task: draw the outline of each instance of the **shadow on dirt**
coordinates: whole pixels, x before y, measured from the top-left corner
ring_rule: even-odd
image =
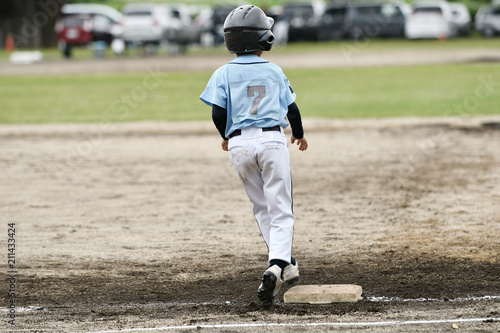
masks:
[[[178,281],[179,272],[188,272],[190,268],[183,266],[183,262],[171,263],[169,269],[161,265],[138,265],[132,262],[107,262],[80,272],[65,271],[46,277],[19,275],[19,288],[22,292],[18,300],[19,305],[64,306],[78,305],[145,304],[151,303],[163,304],[168,307],[195,310],[203,308],[207,311],[221,312],[232,311],[243,313],[259,310],[261,306],[256,297],[256,291],[260,281],[260,268],[250,269],[237,265],[242,269],[234,270],[224,267],[219,267],[215,261],[211,266],[202,269],[227,272],[222,279],[205,278],[195,281]],[[407,298],[412,299],[420,298],[439,299],[444,301],[475,296],[497,295],[499,289],[500,263],[477,262],[462,260],[435,259],[422,256],[415,258],[406,258],[404,252],[387,251],[368,260],[330,260],[311,258],[307,261],[301,262],[301,276],[303,284],[357,284],[363,287],[365,297]],[[278,313],[291,313],[296,314],[327,311],[330,314],[340,314],[353,311],[379,312],[382,308],[381,304],[365,300],[352,304],[338,304],[334,306],[289,306],[280,302],[274,310]],[[284,293],[288,287],[284,287],[279,293]],[[198,264],[193,267],[199,267],[204,264]]]

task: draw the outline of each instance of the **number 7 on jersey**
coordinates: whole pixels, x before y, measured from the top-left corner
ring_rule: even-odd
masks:
[[[257,95],[255,99],[249,112],[249,114],[255,115],[257,114],[259,105],[261,101],[265,96],[266,98],[266,87],[264,86],[248,86],[247,89],[247,96],[250,97],[254,97],[256,92],[258,94]]]

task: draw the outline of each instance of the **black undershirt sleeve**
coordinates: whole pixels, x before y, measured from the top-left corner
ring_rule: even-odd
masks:
[[[292,135],[297,139],[302,139],[304,135],[303,127],[302,124],[301,115],[298,107],[295,102],[288,106],[288,110],[287,117],[289,121],[292,131]]]
[[[225,131],[227,120],[227,110],[217,105],[213,104],[212,107],[212,118],[214,123],[222,138],[226,140],[228,139],[225,135]]]

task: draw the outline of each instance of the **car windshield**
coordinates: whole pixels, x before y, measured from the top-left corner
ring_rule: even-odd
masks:
[[[139,10],[135,11],[131,11],[126,13],[127,16],[150,16],[152,15],[151,11],[145,10]]]
[[[413,10],[414,13],[427,13],[442,14],[442,11],[440,7],[418,7]]]
[[[84,18],[78,18],[75,17],[71,18],[66,18],[64,21],[64,25],[67,27],[79,27],[83,25],[84,23]]]

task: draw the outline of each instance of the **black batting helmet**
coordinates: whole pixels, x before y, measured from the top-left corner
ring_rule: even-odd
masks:
[[[230,53],[249,53],[257,51],[269,51],[274,41],[274,36],[271,29],[274,23],[273,19],[266,16],[264,12],[258,7],[251,5],[244,5],[233,10],[227,17],[223,25],[225,43]]]

